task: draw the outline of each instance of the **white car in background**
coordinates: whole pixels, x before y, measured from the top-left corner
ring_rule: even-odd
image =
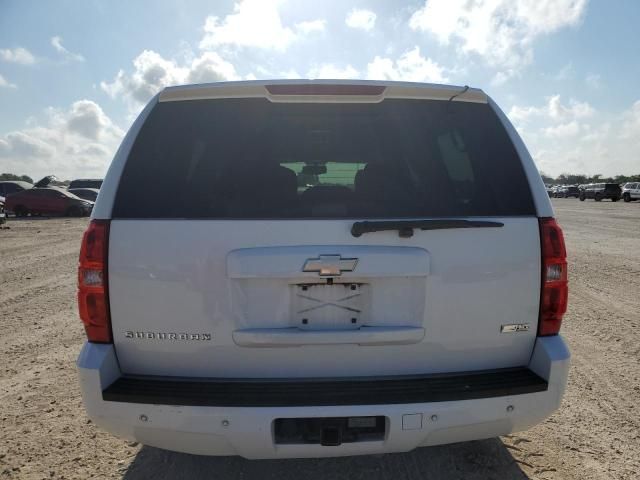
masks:
[[[624,185],[622,189],[622,197],[625,202],[628,202],[640,199],[640,182],[629,182]]]
[[[92,421],[116,435],[165,449],[208,455],[240,455],[247,458],[322,457],[408,451],[417,447],[493,437],[531,428],[559,408],[568,378],[569,352],[559,330],[567,305],[567,262],[563,237],[538,171],[518,134],[496,104],[480,89],[419,83],[302,80],[237,82],[166,88],[150,102],[128,132],[109,170],[81,246],[78,304],[88,339],[77,361],[84,404]]]

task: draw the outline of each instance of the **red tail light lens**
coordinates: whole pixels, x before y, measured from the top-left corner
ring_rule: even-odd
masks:
[[[92,220],[83,237],[80,254],[78,273],[78,298],[79,314],[84,326],[89,341],[99,343],[112,343],[112,338],[110,317],[108,305],[107,262],[109,230],[109,220]]]
[[[567,309],[568,297],[568,284],[566,250],[562,230],[554,218],[541,218],[539,221],[540,229],[542,257],[542,278],[540,308],[538,328],[538,336],[557,335],[559,332],[563,316]]]

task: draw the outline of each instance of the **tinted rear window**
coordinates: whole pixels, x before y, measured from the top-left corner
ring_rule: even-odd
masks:
[[[494,112],[485,104],[416,100],[386,100],[377,104],[325,104],[273,103],[265,99],[229,99],[159,103],[155,106],[136,139],[122,175],[113,211],[113,218],[208,218],[231,219],[270,218],[389,218],[463,216],[510,216],[535,214],[529,187],[517,153]]]

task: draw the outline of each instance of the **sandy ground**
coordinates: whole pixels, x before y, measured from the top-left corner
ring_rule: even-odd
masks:
[[[302,478],[369,479],[441,479],[458,478],[481,479],[587,479],[640,478],[640,203],[580,202],[571,198],[554,200],[557,215],[565,231],[570,259],[570,307],[562,329],[573,352],[573,364],[563,408],[544,423],[529,431],[497,439],[421,449],[409,453],[335,459],[268,461],[249,461],[238,458],[208,458],[168,452],[119,440],[95,427],[84,415],[73,363],[85,337],[76,313],[75,272],[79,243],[87,219],[65,219],[10,221],[10,229],[0,229],[0,479],[81,478],[216,478],[298,479]]]

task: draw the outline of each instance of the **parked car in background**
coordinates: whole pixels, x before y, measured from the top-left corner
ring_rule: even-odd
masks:
[[[622,189],[622,197],[625,202],[628,202],[640,199],[640,182],[631,182],[625,184]]]
[[[5,205],[6,210],[13,213],[17,216],[38,215],[52,215],[85,216],[90,214],[93,206],[93,202],[84,200],[61,188],[57,187],[44,187],[42,188],[34,188],[15,193],[6,198]]]
[[[95,202],[100,189],[92,188],[69,188],[68,191],[82,199],[90,201]]]
[[[580,191],[578,187],[569,185],[570,186],[563,186],[560,191],[558,197],[563,198],[568,198],[570,197],[579,198],[580,194]]]
[[[549,197],[552,197],[553,195],[553,185],[551,185],[545,184],[545,189]]]
[[[0,196],[6,197],[11,194],[19,192],[33,188],[34,185],[28,182],[22,181],[0,181]]]
[[[567,264],[563,235],[532,159],[510,121],[482,90],[459,87],[399,82],[295,81],[233,82],[168,88],[155,97],[135,122],[113,160],[81,246],[77,300],[88,339],[77,360],[83,402],[91,421],[114,434],[156,447],[196,454],[239,455],[251,458],[320,457],[407,451],[420,446],[489,438],[532,427],[560,407],[569,369],[569,351],[558,331],[567,306]]]
[[[600,201],[604,199],[609,199],[616,203],[621,198],[622,192],[620,185],[613,183],[596,183],[587,185],[580,192],[579,198],[582,202],[586,199],[593,199],[596,201]]]
[[[68,189],[87,188],[100,189],[104,179],[75,179],[77,180],[72,180],[68,186]]]
[[[554,198],[558,198],[561,197],[562,188],[563,190],[564,186],[562,185],[556,185],[558,186],[554,186],[553,192],[553,196]]]

